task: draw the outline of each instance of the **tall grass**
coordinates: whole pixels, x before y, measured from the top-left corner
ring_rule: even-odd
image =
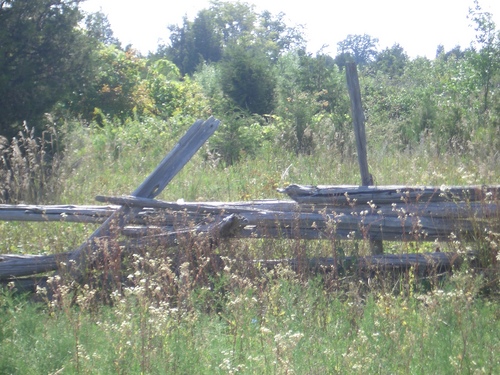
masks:
[[[286,268],[260,272],[259,277],[249,277],[228,261],[218,280],[210,286],[195,286],[197,269],[182,268],[180,274],[167,277],[168,282],[152,275],[144,275],[138,268],[129,278],[130,286],[112,293],[113,306],[96,308],[93,291],[85,286],[76,299],[62,290],[60,298],[45,305],[36,304],[4,294],[1,301],[0,330],[0,369],[2,373],[47,373],[88,374],[241,373],[301,373],[305,374],[342,373],[497,373],[500,369],[497,354],[500,349],[500,328],[498,302],[478,298],[478,282],[468,273],[458,273],[447,283],[426,292],[413,283],[406,294],[396,294],[379,286],[374,282],[344,281],[341,286],[320,277],[302,279],[294,272]],[[153,260],[141,259],[142,264]],[[178,290],[176,299],[172,292]]]
[[[279,374],[360,373],[499,373],[500,331],[498,268],[478,271],[466,264],[451,275],[431,275],[421,280],[414,269],[399,276],[324,273],[320,275],[296,272],[284,266],[270,269],[250,260],[286,257],[299,253],[309,256],[329,255],[340,250],[335,242],[244,240],[227,241],[215,249],[203,238],[185,238],[177,248],[141,248],[121,259],[105,259],[86,284],[78,287],[66,284],[60,277],[50,278],[47,290],[40,289],[35,299],[14,293],[13,287],[3,289],[0,299],[0,374],[107,374],[268,373]],[[283,197],[275,189],[290,184],[359,184],[356,157],[324,144],[309,156],[283,150],[276,141],[263,144],[261,152],[232,165],[225,165],[207,144],[167,187],[159,198],[168,200],[205,201],[228,201]],[[57,181],[57,194],[47,202],[91,204],[95,195],[119,195],[132,193],[174,144],[168,123],[151,123],[143,136],[137,135],[144,124],[133,124],[117,130],[75,127],[66,141],[66,153]],[[497,182],[500,170],[496,154],[441,154],[429,142],[409,151],[399,151],[375,145],[369,150],[370,168],[378,184],[441,185],[491,184]],[[0,222],[0,248],[9,253],[57,253],[75,248],[93,231],[94,225],[55,223],[22,223]],[[500,236],[491,232],[483,242],[491,251],[500,244]],[[393,252],[407,251],[408,244],[391,244]],[[342,244],[348,253],[356,244]]]
[[[41,137],[35,136],[34,129],[29,129],[25,124],[24,129],[10,141],[0,135],[0,203],[20,203],[25,202],[34,203],[49,202],[58,195],[60,185],[56,182],[59,177],[60,166],[59,142],[55,128],[50,128],[42,133]]]

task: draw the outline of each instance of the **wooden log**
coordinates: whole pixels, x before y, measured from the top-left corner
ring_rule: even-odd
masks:
[[[448,201],[408,203],[402,201],[392,204],[380,203],[374,207],[358,202],[354,205],[300,204],[294,201],[266,200],[239,202],[192,202],[178,203],[124,196],[125,197],[96,197],[101,201],[116,203],[118,205],[98,206],[50,205],[46,206],[14,205],[0,205],[0,220],[15,221],[32,221],[37,222],[52,221],[98,223],[103,222],[122,205],[133,207],[145,207],[128,221],[132,224],[147,224],[153,222],[158,225],[170,225],[179,224],[181,218],[185,221],[200,221],[211,215],[217,216],[234,213],[247,212],[307,212],[361,215],[366,211],[388,217],[414,216],[449,219],[466,218],[484,219],[500,217],[499,206],[496,202],[452,202]]]
[[[337,233],[343,238],[351,231],[358,232],[361,227],[378,223],[382,226],[378,232],[385,233],[387,240],[400,240],[403,236],[407,237],[412,228],[422,225],[422,230],[428,233],[426,239],[446,238],[458,230],[471,230],[478,227],[485,228],[499,222],[493,219],[500,217],[500,209],[496,203],[465,202],[409,203],[402,203],[391,205],[384,204],[373,208],[368,205],[342,206],[300,205],[292,201],[284,201],[270,200],[227,203],[229,202],[176,203],[130,197],[109,197],[105,199],[114,203],[133,206],[152,206],[152,209],[145,208],[129,219],[129,223],[136,224],[162,226],[170,227],[169,231],[187,226],[193,222],[199,223],[209,219],[220,218],[232,213],[255,213],[259,216],[248,216],[252,223],[259,226],[256,232],[261,233],[276,227],[286,228],[296,221],[307,238],[318,238],[322,235],[314,235],[306,228],[311,224],[311,220],[316,222],[317,228],[323,230],[325,221],[331,221],[343,217],[336,226]],[[69,221],[78,216],[68,212],[73,210],[77,213],[96,215],[94,210],[85,206],[81,207],[35,206],[33,212],[42,211],[50,217],[52,211],[59,221],[63,215]],[[126,228],[125,234],[132,235],[140,233],[138,229]],[[115,206],[108,206],[99,215],[110,214]],[[22,205],[17,208],[21,216],[28,208]],[[280,225],[275,224],[283,217],[287,220]],[[306,213],[316,214],[307,218]],[[29,213],[27,218],[32,218],[34,214]],[[147,228],[143,227],[140,231],[147,232]],[[266,234],[266,237],[279,235]],[[272,233],[279,233],[273,229]]]
[[[485,230],[500,231],[500,215],[499,206],[493,202],[459,202],[401,203],[393,205],[381,205],[373,208],[368,205],[341,206],[309,205],[299,204],[293,201],[264,200],[260,201],[226,203],[228,202],[176,203],[133,197],[109,197],[107,201],[133,207],[152,206],[152,209],[145,208],[130,218],[130,222],[145,224],[153,221],[157,226],[155,235],[135,242],[136,246],[151,244],[171,246],[176,243],[178,235],[192,235],[198,233],[206,233],[225,220],[234,220],[227,218],[232,214],[238,214],[238,230],[231,235],[237,238],[320,239],[332,240],[343,239],[374,239],[400,241],[438,241],[475,240],[477,235],[484,235]],[[29,275],[53,269],[57,264],[55,256],[15,256],[6,255],[0,263],[0,279]],[[137,235],[152,234],[151,226],[133,227],[127,226],[122,233],[128,235]],[[71,258],[71,253],[60,254],[61,259]],[[35,209],[47,212],[52,209],[41,206]],[[165,229],[160,225],[168,225]],[[77,207],[70,207],[78,211]],[[60,207],[55,210],[59,213]],[[107,206],[113,208],[118,206]]]
[[[212,117],[205,121],[198,120],[186,133],[157,167],[132,194],[132,196],[144,198],[153,198],[162,192],[165,187],[172,179],[184,166],[213,133],[216,131],[220,123],[220,121]]]
[[[248,235],[251,237],[309,239],[371,239],[395,241],[435,241],[474,240],[478,234],[476,225],[467,221],[456,221],[454,225],[450,227],[450,220],[428,219],[408,218],[402,221],[398,218],[384,218],[377,215],[367,215],[363,218],[347,215],[329,215],[325,216],[320,214],[301,214],[297,216],[287,214],[283,214],[273,217],[269,215],[264,216],[245,213],[242,215],[248,223],[245,229],[252,229],[253,233]]]
[[[238,210],[238,215],[244,219],[245,226],[237,237],[242,238],[255,238],[334,239],[367,239],[371,237],[382,240],[399,241],[430,241],[473,240],[479,235],[478,231],[487,229],[495,231],[500,230],[500,221],[490,219],[498,216],[499,212],[496,206],[490,212],[480,206],[481,211],[455,210],[450,213],[443,209],[436,208],[435,216],[426,208],[423,213],[428,215],[420,217],[404,210],[389,210],[386,216],[383,211],[355,210],[350,209],[343,212],[327,211],[300,212],[292,211]],[[175,230],[179,231],[179,223],[174,220],[164,220],[160,219],[154,221],[157,225],[154,229],[158,235],[165,233],[172,237]],[[210,215],[194,213],[190,216],[190,221],[199,223],[220,218],[226,215],[223,210],[216,213],[209,207]],[[140,236],[152,231],[150,227],[131,228],[127,227],[123,233],[132,236]],[[166,226],[162,228],[161,222],[168,222]],[[187,211],[195,207],[187,207]],[[189,222],[183,224],[188,226]]]
[[[55,221],[64,222],[95,223],[102,223],[120,207],[118,206],[87,206],[65,205],[48,205],[44,206],[38,205],[12,205],[0,204],[0,220],[5,221],[21,221],[44,222],[51,222]]]
[[[20,255],[6,254],[0,255],[0,280],[8,280],[23,276],[35,275],[41,273],[53,271],[59,268],[59,264],[62,262],[67,262],[70,257],[70,253],[62,253],[64,254],[50,255]]]
[[[386,254],[361,257],[346,256],[344,257],[329,257],[302,259],[263,259],[251,261],[250,264],[260,269],[264,267],[268,269],[274,268],[280,265],[285,265],[290,267],[295,270],[299,269],[303,270],[305,264],[309,271],[322,273],[335,272],[338,274],[355,273],[362,275],[371,274],[379,272],[403,272],[412,269],[419,275],[438,275],[444,272],[448,272],[460,266],[465,257],[474,258],[474,253],[470,253],[464,256],[456,253],[430,252],[431,253],[407,254]],[[35,292],[38,286],[45,287],[48,285],[46,276],[30,278],[0,279],[0,285],[12,287],[22,292]]]
[[[439,187],[427,186],[357,186],[353,185],[327,186],[291,185],[282,189],[278,189],[279,192],[286,194],[292,199],[302,204],[340,205],[361,204],[366,204],[369,202],[376,204],[386,204],[444,202],[455,202],[498,201],[500,198],[500,185],[486,186],[443,186]]]
[[[48,284],[47,282],[49,278],[48,276],[37,276],[39,277],[34,277],[18,278],[6,280],[0,280],[0,285],[6,288],[11,289],[18,293],[36,293],[38,288],[47,288]],[[48,291],[48,295],[50,295],[50,291]]]
[[[224,238],[239,237],[239,233],[245,225],[245,220],[241,215],[232,214],[223,218],[219,221],[212,222],[211,224],[201,225],[197,225],[191,228],[175,229],[171,227],[156,228],[153,230],[147,227],[131,228],[125,228],[123,234],[136,239],[129,241],[132,247],[139,246],[164,246],[166,247],[177,246],[179,238],[187,235],[192,236],[206,235],[216,244],[220,239]]]
[[[334,235],[344,238],[363,238],[368,234],[377,238],[389,240],[423,240],[432,241],[438,239],[446,242],[458,236],[464,239],[471,239],[477,233],[477,229],[490,227],[499,222],[490,219],[500,217],[499,206],[493,203],[478,203],[450,202],[418,204],[402,203],[391,205],[383,205],[373,208],[368,205],[351,207],[347,206],[327,206],[301,205],[288,201],[272,201],[226,203],[222,202],[175,204],[175,209],[183,213],[183,220],[197,222],[203,221],[210,217],[219,217],[231,213],[237,213],[246,218],[249,227],[240,233],[243,237],[262,236],[266,238],[330,238]],[[164,225],[168,228],[157,230],[167,232],[180,223],[179,219],[170,213],[165,214],[159,213],[154,223],[160,226]],[[148,202],[141,200],[136,204],[174,208],[171,203],[152,200]],[[117,199],[111,197],[106,199],[115,203],[135,205],[135,199],[126,197]],[[330,228],[335,224],[335,232]],[[294,233],[288,229],[294,227]],[[316,229],[310,229],[313,224]]]
[[[310,259],[310,264],[313,268],[326,267],[330,267],[336,263],[342,264],[346,267],[351,268],[356,265],[362,268],[381,268],[386,269],[393,268],[406,268],[419,266],[426,267],[430,265],[437,266],[451,267],[461,257],[455,253],[432,252],[430,253],[408,254],[390,254],[362,257],[340,257],[336,259],[332,258],[314,258]],[[40,273],[55,270],[63,259],[55,256],[30,256],[2,255],[0,262],[0,268],[3,262],[9,263],[11,275],[7,275],[4,270],[0,271],[1,275],[0,280],[10,280],[22,276],[32,275]],[[281,259],[277,260],[255,260],[254,263],[259,263],[274,267],[278,264],[295,264],[296,260],[292,259]]]
[[[150,208],[156,208],[180,212],[184,211],[210,214],[211,213],[237,213],[245,211],[253,212],[258,211],[264,211],[268,212],[279,211],[296,211],[306,209],[313,209],[313,206],[299,206],[295,201],[276,200],[272,199],[262,200],[231,202],[169,202],[152,199],[147,199],[130,196],[113,197],[103,196],[97,196],[96,200],[100,202],[112,203],[117,205],[124,206]]]
[[[310,270],[316,271],[329,272],[333,271],[340,272],[349,270],[358,272],[381,271],[403,271],[412,268],[418,271],[432,271],[436,272],[450,271],[454,267],[458,267],[463,261],[463,256],[456,253],[434,252],[429,253],[387,254],[381,254],[362,257],[354,257],[350,256],[334,258],[316,258],[308,259],[307,262]],[[274,268],[279,265],[287,265],[294,269],[298,266],[298,259],[289,259],[265,260],[255,260],[254,263],[269,268]],[[468,254],[469,257],[474,254]]]

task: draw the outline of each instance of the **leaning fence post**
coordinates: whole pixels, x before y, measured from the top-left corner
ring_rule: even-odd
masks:
[[[364,110],[363,112],[360,89],[356,63],[346,63],[346,76],[351,105],[351,109],[358,156],[358,162],[360,169],[362,184],[362,186],[368,186],[373,185],[373,178],[368,169],[366,139]],[[370,245],[372,254],[383,254],[383,244],[381,240],[371,240]]]
[[[207,121],[200,120],[196,121],[165,158],[160,163],[157,167],[131,195],[140,198],[153,198],[158,195],[192,157],[211,135],[215,132],[221,122],[211,116]],[[70,264],[69,272],[72,277],[77,280],[81,280],[88,266],[98,259],[102,251],[99,247],[99,238],[105,238],[110,236],[112,227],[116,222],[121,227],[127,222],[128,218],[138,212],[142,208],[138,207],[133,208],[129,207],[123,206],[114,212],[79,248],[72,252],[69,260]]]

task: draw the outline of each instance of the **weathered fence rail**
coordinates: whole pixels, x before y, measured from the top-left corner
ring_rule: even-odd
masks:
[[[265,200],[245,202],[196,202],[178,203],[131,196],[113,197],[97,197],[99,201],[112,203],[106,206],[54,206],[0,205],[0,220],[15,220],[86,222],[101,223],[121,209],[134,209],[122,229],[122,234],[129,237],[129,246],[177,246],[178,236],[205,234],[215,237],[247,238],[310,239],[336,240],[341,239],[377,239],[387,241],[447,241],[461,239],[467,241],[475,240],[484,230],[500,231],[500,214],[499,207],[493,198],[500,188],[496,186],[484,187],[427,188],[405,187],[332,187],[324,188],[300,187],[295,185],[281,191],[302,202],[302,196],[297,199],[297,192],[305,192],[308,203],[300,203],[288,200]],[[57,263],[73,258],[74,252],[53,256],[28,256],[4,255],[0,257],[0,279],[24,276],[57,269]],[[405,256],[380,255],[362,264],[387,265],[388,259],[405,259],[407,263],[418,264],[418,259]],[[434,261],[443,265],[442,254],[434,255]],[[312,198],[319,200],[318,204],[311,204]],[[446,198],[440,191],[450,194]],[[346,198],[358,194],[358,198]],[[325,193],[334,194],[332,199]],[[469,201],[473,198],[480,201]]]
[[[157,223],[164,225],[173,225],[176,217],[169,213],[176,212],[183,212],[189,215],[193,220],[201,220],[208,214],[222,214],[248,212],[273,214],[286,212],[304,214],[314,213],[321,214],[329,214],[328,219],[333,216],[348,215],[359,217],[372,215],[376,217],[395,218],[401,219],[414,217],[431,220],[435,223],[440,219],[450,222],[448,226],[453,228],[457,219],[464,219],[475,225],[483,220],[488,220],[498,215],[498,204],[494,201],[462,202],[437,202],[405,203],[407,202],[378,204],[374,207],[367,204],[345,205],[341,206],[332,204],[301,204],[293,201],[277,200],[267,200],[240,202],[192,202],[180,203],[152,200],[148,202],[137,201],[140,206],[144,205],[141,210],[128,220],[132,224],[147,224],[153,216]],[[105,197],[99,196],[99,200],[115,202],[117,204],[105,206],[49,205],[44,206],[34,205],[0,205],[0,220],[7,221],[59,222],[90,223],[102,223],[119,208],[119,204],[128,205],[137,204],[133,197]]]
[[[353,203],[360,204],[367,204],[371,202],[375,204],[383,204],[420,203],[418,204],[448,202],[452,203],[463,202],[495,202],[500,196],[500,185],[490,186],[477,185],[475,186],[442,186],[438,187],[422,186],[356,186],[352,185],[332,186],[311,186],[291,185],[279,191],[300,203],[338,205],[348,205]]]
[[[279,191],[292,199],[239,202],[167,202],[154,199],[217,128],[220,123],[212,118],[206,121],[197,121],[146,180],[129,196],[95,198],[108,205],[98,206],[54,205],[50,206],[26,205],[0,205],[0,220],[15,221],[53,221],[80,222],[101,224],[81,246],[72,251],[55,255],[0,255],[0,282],[14,281],[30,285],[29,280],[17,278],[59,270],[61,264],[66,264],[68,273],[75,279],[81,282],[87,269],[102,256],[102,241],[115,241],[115,248],[132,249],[147,246],[163,246],[169,249],[179,244],[180,236],[208,236],[214,245],[222,238],[318,239],[336,241],[340,239],[362,239],[368,241],[454,241],[458,240],[472,241],[489,230],[498,233],[500,229],[499,186],[441,187],[373,186],[307,186],[291,185]],[[322,258],[308,261],[310,267],[344,267],[349,264],[367,268],[400,268],[427,265],[433,267],[449,268],[457,259],[456,254],[430,253],[428,254],[376,255],[359,258]],[[265,260],[270,267],[277,262],[286,262],[294,266],[300,260]],[[119,228],[119,234],[128,238],[124,245],[112,228]]]
[[[56,221],[60,222],[85,223],[102,223],[117,210],[120,206],[89,206],[67,205],[24,205],[26,204],[12,205],[0,204],[0,220],[5,221],[21,221],[44,222],[51,222]]]

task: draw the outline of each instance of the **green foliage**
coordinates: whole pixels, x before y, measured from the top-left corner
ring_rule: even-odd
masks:
[[[223,58],[226,48],[240,45],[243,40],[248,46],[248,37],[258,44],[262,54],[267,56],[271,61],[276,61],[280,54],[302,43],[303,39],[297,28],[292,28],[285,25],[283,13],[274,16],[266,10],[261,14],[256,13],[253,6],[246,3],[213,1],[208,9],[202,9],[192,22],[185,18],[182,26],[170,25],[170,46],[161,46],[158,55],[167,57],[177,65],[183,74],[193,74],[203,63],[217,63]]]
[[[373,68],[376,72],[385,74],[390,78],[400,77],[404,72],[405,67],[409,59],[403,48],[399,44],[395,44],[391,47],[385,49],[376,55]]]
[[[365,65],[371,62],[377,56],[377,45],[379,41],[378,38],[373,38],[367,34],[359,35],[353,35],[349,34],[342,42],[338,42],[336,62],[341,68],[348,62],[352,61],[359,65]]]
[[[56,277],[48,280],[55,297],[49,302],[42,288],[36,296],[46,303],[16,296],[8,288],[0,293],[0,373],[52,373],[62,370],[69,373],[139,373],[288,372],[306,373],[312,368],[328,373],[341,373],[347,367],[353,373],[373,373],[382,368],[394,373],[437,373],[444,367],[456,372],[500,371],[495,355],[500,349],[500,328],[498,324],[498,301],[480,294],[499,288],[496,268],[489,268],[477,275],[467,267],[451,276],[433,275],[420,282],[414,269],[394,279],[378,273],[365,278],[352,275],[340,279],[329,273],[316,277],[280,266],[272,270],[246,260],[257,259],[286,258],[300,252],[309,256],[331,256],[337,243],[327,241],[323,244],[289,240],[234,240],[221,244],[214,253],[208,243],[196,237],[174,249],[166,247],[142,249],[123,261],[128,269],[118,289],[104,290],[92,282],[76,290]],[[198,154],[169,185],[161,198],[173,201],[182,198],[191,201],[282,198],[275,189],[290,184],[357,184],[355,156],[341,158],[338,150],[320,144],[309,154],[296,154],[285,148],[280,138],[282,119],[274,116],[266,126],[258,116],[251,122],[243,116],[236,130],[247,132],[250,147],[262,140],[262,146],[252,155],[241,153],[239,161],[231,165],[218,163],[206,148],[205,155]],[[71,171],[59,179],[59,203],[88,203],[96,195],[121,195],[133,191],[170,149],[187,126],[179,116],[165,121],[154,119],[82,127],[73,124],[68,139],[64,167]],[[495,148],[485,158],[470,151],[462,155],[452,152],[437,154],[427,137],[414,147],[411,153],[388,147],[371,149],[371,169],[379,184],[451,185],[495,183],[500,171]],[[9,223],[0,223],[0,247],[21,253],[49,252],[56,253],[76,247],[92,233],[92,226],[62,223]],[[310,120],[318,138],[331,124],[331,119],[320,112]],[[482,244],[494,259],[500,239],[497,233],[487,232]],[[408,251],[409,243],[391,245],[395,252]],[[476,244],[451,243],[461,251]],[[174,256],[187,260],[174,268]],[[356,251],[351,244],[341,244],[346,251]],[[274,129],[267,137],[262,131]],[[102,299],[112,303],[104,307]],[[216,136],[226,134],[223,128]]]
[[[343,373],[347,367],[352,374],[376,373],[382,368],[391,373],[441,373],[444,368],[453,373],[485,372],[496,373],[500,370],[496,355],[500,347],[498,301],[487,301],[479,298],[477,280],[465,272],[459,273],[446,282],[438,282],[426,291],[411,274],[398,280],[394,288],[402,290],[399,295],[389,292],[379,274],[367,281],[344,281],[341,285],[329,283],[328,276],[302,279],[287,267],[279,267],[273,270],[253,270],[259,277],[252,277],[229,258],[224,258],[224,268],[211,286],[199,284],[197,279],[205,267],[191,268],[184,264],[177,275],[168,269],[169,259],[161,261],[137,253],[134,262],[135,271],[128,276],[128,285],[109,294],[113,307],[97,306],[95,289],[88,285],[75,295],[55,277],[50,284],[56,293],[55,301],[37,304],[6,291],[0,295],[0,372],[5,373],[55,373],[63,368],[65,373],[169,373],[173,374],[198,373],[309,373],[312,368],[327,373]],[[45,298],[41,290],[37,296]]]
[[[95,56],[99,69],[98,74],[91,78],[85,88],[85,92],[79,95],[80,99],[74,101],[71,106],[71,111],[81,116],[89,122],[93,120],[102,126],[108,121],[108,124],[119,123],[123,124],[129,120],[146,119],[151,116],[156,116],[161,119],[166,119],[180,115],[199,118],[206,117],[209,109],[206,98],[202,95],[201,90],[195,82],[188,78],[182,79],[178,68],[170,61],[163,59],[154,59],[150,61],[138,55],[135,51],[130,49],[125,51],[112,44],[107,46],[101,45]]]
[[[97,13],[92,13],[86,16],[85,21],[85,31],[87,36],[99,43],[105,45],[114,45],[120,48],[120,43],[118,39],[114,37],[114,34],[109,21],[106,15],[101,12],[95,12]]]
[[[221,65],[221,86],[224,94],[228,96],[237,107],[252,114],[262,115],[271,113],[274,108],[273,102],[275,85],[275,75],[270,61],[265,54],[259,49],[251,46],[237,45],[226,49]]]
[[[284,135],[283,139],[288,148],[293,150],[297,153],[311,153],[320,138],[332,147],[337,147],[343,151],[348,133],[351,127],[349,120],[349,101],[344,77],[330,57],[318,53],[315,57],[301,52],[294,54],[288,54],[280,58],[278,66],[277,105],[276,112],[283,121]],[[327,118],[329,119],[330,127],[317,128],[316,124]]]
[[[86,85],[80,101],[73,103],[72,110],[82,116],[89,121],[94,118],[102,124],[101,111],[106,116],[124,121],[128,118],[133,117],[134,113],[141,114],[145,112],[150,105],[148,95],[143,83],[143,78],[146,73],[146,60],[136,55],[135,51],[130,49],[125,52],[115,45],[101,47],[96,53],[95,59],[99,66],[96,75],[89,80]]]
[[[500,73],[500,31],[497,31],[491,13],[482,11],[478,1],[474,0],[475,7],[469,11],[469,17],[475,25],[476,37],[476,44],[475,48],[477,53],[471,54],[468,57],[479,78],[479,83],[482,90],[482,110],[483,114],[490,109],[490,97],[493,93],[494,81],[495,75],[498,80]]]
[[[232,163],[244,152],[255,155],[263,143],[259,140],[270,128],[255,129],[248,124],[268,124],[271,118],[284,148],[297,153],[311,153],[318,147],[340,150],[341,155],[349,155],[353,150],[349,102],[342,68],[347,58],[357,61],[372,146],[385,147],[389,144],[400,149],[414,150],[423,140],[431,140],[439,153],[451,150],[462,153],[471,148],[480,153],[481,145],[496,148],[499,123],[500,96],[495,88],[500,80],[499,37],[490,13],[484,12],[476,1],[468,16],[476,30],[476,44],[464,51],[458,46],[447,52],[439,45],[435,60],[423,58],[409,59],[402,47],[398,44],[377,53],[377,39],[366,35],[350,35],[339,44],[339,55],[334,59],[320,51],[315,55],[307,54],[299,27],[287,27],[284,14],[273,15],[267,11],[257,14],[254,7],[245,3],[212,2],[208,8],[199,12],[193,21],[185,19],[183,26],[172,26],[171,45],[146,58],[129,49],[123,49],[115,38],[106,17],[100,13],[88,15],[77,29],[74,23],[83,19],[78,9],[78,1],[54,4],[49,12],[42,12],[43,7],[53,3],[48,0],[34,3],[16,0],[2,3],[0,10],[2,45],[10,57],[0,60],[0,106],[3,115],[0,125],[9,142],[24,119],[41,134],[46,124],[39,119],[43,113],[51,112],[56,127],[63,127],[68,118],[78,118],[109,127],[156,118],[185,125],[195,118],[205,118],[212,114],[231,124],[223,127],[228,144],[218,143],[216,149],[224,151],[226,161]]]
[[[49,302],[41,289],[38,294],[47,304],[38,304],[13,294],[11,285],[0,293],[0,373],[306,373],[313,371],[328,373],[411,373],[500,373],[496,354],[500,349],[498,317],[498,233],[488,229],[473,243],[451,242],[444,250],[463,251],[479,248],[482,269],[480,275],[467,265],[452,276],[433,275],[421,282],[413,269],[397,279],[374,273],[369,279],[353,277],[339,279],[328,273],[319,278],[282,267],[270,270],[245,260],[289,257],[300,253],[320,257],[340,253],[337,242],[305,242],[290,240],[233,240],[215,250],[197,237],[176,248],[144,249],[124,260],[130,272],[117,290],[104,290],[92,282],[76,291],[57,278],[49,279],[56,297]],[[247,4],[216,2],[175,33],[180,62],[153,56],[147,59],[130,50],[122,50],[112,36],[105,19],[98,15],[87,23],[86,44],[94,47],[87,66],[77,78],[85,87],[59,105],[87,118],[88,123],[51,121],[60,132],[22,133],[15,139],[0,139],[0,183],[12,202],[88,204],[95,195],[127,195],[142,182],[196,118],[213,114],[223,121],[217,133],[169,185],[160,198],[168,200],[213,201],[283,198],[275,189],[290,184],[359,184],[342,60],[319,53],[313,56],[301,49],[284,54],[299,38],[284,25],[282,15],[256,14]],[[477,7],[471,14],[477,26],[478,43],[474,49],[441,51],[435,59],[409,59],[398,45],[374,55],[374,39],[367,38],[365,61],[359,73],[367,121],[369,167],[378,184],[439,185],[478,185],[499,183],[500,101],[494,88],[498,86],[498,36],[490,18]],[[1,222],[0,247],[12,253],[58,253],[77,247],[91,234],[94,225]],[[2,21],[17,8],[34,3],[17,0],[0,3]],[[392,243],[393,252],[415,251],[410,243]],[[50,156],[59,151],[55,140],[64,135],[64,159]],[[342,251],[358,255],[357,243],[341,243]],[[26,30],[21,39],[31,41],[29,17],[22,22]],[[67,3],[57,4],[53,14],[65,14]],[[172,254],[187,261],[172,267]],[[9,68],[0,74],[1,84],[8,81]],[[15,45],[2,34],[2,48]],[[196,70],[191,79],[181,75]],[[102,307],[102,299],[113,303]]]
[[[249,116],[245,113],[234,111],[227,114],[223,117],[222,124],[219,130],[209,141],[211,151],[216,157],[220,157],[225,165],[229,166],[234,164],[242,158],[249,157],[255,157],[261,149],[264,144],[274,140],[279,133],[273,122],[266,124],[265,118],[258,116]]]
[[[185,116],[202,118],[207,116],[209,110],[208,99],[203,95],[201,87],[193,80],[187,77],[182,81],[179,70],[171,61],[161,59],[156,61],[148,68],[147,87],[152,103],[153,108],[151,110],[155,115],[161,118],[166,119],[177,116]]]
[[[0,58],[0,111],[2,115],[0,119],[0,133],[8,138],[14,136],[22,127],[23,121],[27,121],[30,127],[37,126],[45,113],[50,111],[57,102],[65,99],[74,91],[78,91],[78,87],[81,83],[80,78],[89,68],[90,49],[85,37],[78,27],[81,17],[78,7],[79,1],[41,0],[35,1],[23,0],[0,1],[0,43],[2,51]]]

